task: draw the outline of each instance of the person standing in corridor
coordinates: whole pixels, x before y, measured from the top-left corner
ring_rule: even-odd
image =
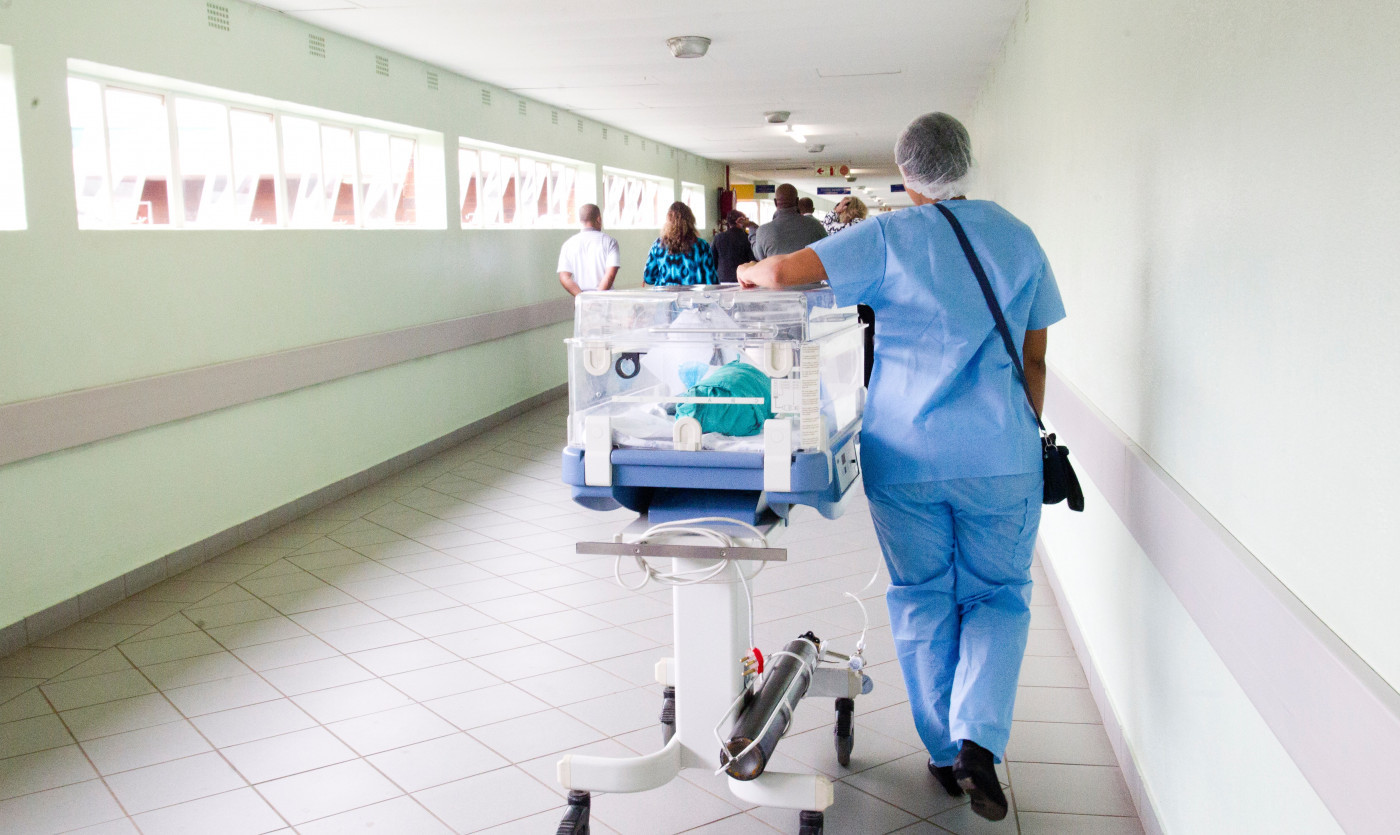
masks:
[[[826,233],[820,222],[811,216],[799,214],[797,189],[792,184],[781,184],[776,188],[774,200],[776,211],[772,220],[759,227],[753,238],[753,248],[755,256],[760,259],[771,256],[795,252],[825,237]]]
[[[897,140],[895,156],[914,207],[867,220],[800,251],[740,267],[738,277],[742,285],[777,288],[828,280],[838,305],[869,304],[875,311],[875,361],[861,434],[861,464],[870,511],[891,578],[886,597],[895,644],[918,732],[929,754],[928,769],[950,795],[970,794],[974,813],[995,821],[1005,817],[1009,807],[995,771],[1009,740],[1019,673],[1028,636],[1032,551],[1040,519],[1043,489],[1041,447],[1037,421],[1045,392],[1047,328],[1066,314],[1045,254],[1029,228],[996,203],[964,198],[972,157],[968,131],[951,115],[931,112],[912,121]],[[1024,370],[1024,387],[992,313],[990,303],[999,304]],[[986,272],[992,301],[985,297],[958,232]]]
[[[616,240],[602,231],[602,215],[599,207],[593,204],[585,204],[579,208],[579,219],[582,227],[581,231],[566,241],[561,249],[557,269],[561,285],[573,296],[587,290],[610,290],[620,269],[620,250]]]

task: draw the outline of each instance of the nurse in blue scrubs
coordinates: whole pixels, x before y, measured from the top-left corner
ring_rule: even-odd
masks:
[[[1031,230],[999,205],[963,196],[971,164],[970,140],[963,125],[947,114],[932,113],[916,118],[898,138],[895,156],[914,207],[880,215],[797,252],[739,267],[738,278],[744,286],[776,288],[828,281],[840,305],[868,304],[875,312],[875,358],[861,436],[861,463],[872,516],[893,583],[886,593],[893,634],[919,733],[930,754],[929,768],[949,795],[970,794],[974,811],[994,821],[1005,817],[1008,805],[993,767],[1004,755],[1030,619],[1032,550],[1042,509],[1042,466],[1036,416],[1043,402],[1047,327],[1066,315],[1047,259]],[[967,233],[1001,306],[1023,363],[1034,405],[1027,398],[966,256],[937,202],[952,211]]]

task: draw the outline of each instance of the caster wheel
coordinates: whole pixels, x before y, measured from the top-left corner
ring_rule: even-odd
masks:
[[[800,814],[800,824],[799,835],[823,835],[824,817],[822,812],[802,811]]]
[[[854,703],[852,699],[846,698],[838,698],[836,702],[837,719],[834,731],[836,752],[839,765],[848,768],[854,744]]]
[[[675,733],[676,713],[675,687],[665,687],[663,694],[663,704],[660,716],[660,722],[662,727],[663,745],[669,743]]]
[[[556,835],[589,835],[590,829],[590,814],[591,802],[590,793],[583,791],[570,791],[568,797],[568,808],[557,830]]]

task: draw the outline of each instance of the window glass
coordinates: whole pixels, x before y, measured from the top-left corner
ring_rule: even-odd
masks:
[[[417,219],[415,196],[414,170],[417,153],[417,144],[415,140],[393,135],[390,139],[391,180],[393,187],[393,198],[391,202],[394,207],[393,221],[397,224],[415,224]]]
[[[170,225],[168,181],[169,177],[169,126],[164,96],[118,88],[107,88],[105,97],[108,148],[111,177],[112,220],[118,224]]]
[[[179,167],[185,222],[192,225],[228,226],[233,224],[233,204],[228,112],[223,104],[177,97],[175,104]]]
[[[501,222],[507,224],[511,224],[515,222],[517,211],[519,160],[513,156],[503,154],[500,158],[501,171],[500,175],[502,195],[501,202],[502,207]]]
[[[459,149],[459,168],[460,192],[462,200],[461,211],[461,221],[463,225],[476,225],[480,184],[480,165],[478,152],[468,149]]]
[[[482,182],[481,191],[481,199],[478,209],[478,225],[495,225],[503,222],[502,202],[503,186],[501,171],[501,155],[495,152],[482,150],[480,156]]]
[[[353,133],[348,129],[323,125],[321,131],[322,145],[323,193],[328,215],[326,221],[331,225],[355,225],[355,177],[356,165]]]
[[[79,79],[70,79],[68,84],[70,117],[72,135],[74,172],[79,224],[79,228],[99,228],[107,226],[111,208],[109,195],[104,113],[101,88],[96,82]]]
[[[462,212],[461,219],[464,227],[567,228],[577,223],[578,206],[593,199],[593,166],[584,163],[556,158],[551,160],[535,154],[461,139],[458,158]]]
[[[760,224],[771,222],[776,212],[776,206],[774,200],[762,200],[757,201],[758,211],[757,217]]]
[[[604,213],[605,225],[620,228],[659,228],[672,201],[674,185],[672,180],[605,169],[604,180]]]
[[[441,177],[441,135],[383,123],[334,123],[298,105],[268,101],[237,93],[207,90],[192,84],[114,70],[71,58],[68,83],[75,186],[80,229],[149,226],[239,229],[286,226],[313,228],[437,224],[441,229],[437,185],[429,177],[427,219],[416,204],[422,168]],[[6,54],[0,46],[0,91],[3,87]],[[121,73],[122,82],[109,82],[104,72]],[[0,117],[0,153],[6,147]],[[0,225],[3,229],[4,201],[0,198]]]
[[[229,115],[234,177],[235,218],[239,225],[276,225],[278,221],[276,190],[277,164],[277,149],[275,120],[273,114],[232,108]]]
[[[14,82],[12,52],[9,46],[0,45],[0,230],[21,230],[27,227],[24,197],[21,152],[19,138],[17,101]]]
[[[322,186],[322,148],[320,126],[312,120],[284,115],[282,119],[283,163],[290,226],[299,227],[318,227],[329,223],[327,195]]]
[[[359,138],[360,185],[361,207],[367,225],[384,225],[389,218],[389,201],[391,196],[392,182],[390,167],[388,135],[377,131],[360,131]]]

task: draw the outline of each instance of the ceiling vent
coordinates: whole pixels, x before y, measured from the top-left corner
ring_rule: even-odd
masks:
[[[518,115],[523,117],[527,115],[527,102],[523,99],[518,101],[517,107]]]
[[[229,8],[226,6],[210,2],[206,2],[206,7],[208,27],[227,32],[231,30],[231,24]]]
[[[387,78],[389,75],[389,60],[387,57],[376,55],[375,60],[376,73]]]
[[[580,134],[584,133],[584,123],[582,119],[577,119],[577,130]]]
[[[559,112],[556,110],[551,110],[551,122],[554,126],[559,124]]]
[[[489,106],[492,104],[491,91],[487,89],[482,89],[481,94],[481,101],[483,105]]]
[[[426,71],[426,77],[428,89],[436,92],[439,88],[439,76],[437,72],[433,71]]]
[[[326,42],[323,36],[312,34],[308,34],[308,53],[312,57],[325,59],[326,55]]]
[[[630,135],[624,133],[623,140],[625,146],[630,145]]]
[[[603,127],[601,130],[603,139],[607,141],[609,134],[608,127]]]

